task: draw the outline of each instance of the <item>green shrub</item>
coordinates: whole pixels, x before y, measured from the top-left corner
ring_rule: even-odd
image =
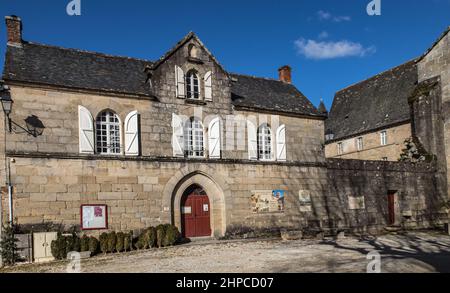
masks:
[[[90,239],[87,235],[85,235],[81,238],[80,243],[81,241],[80,246],[81,253],[82,252],[90,251],[89,247],[89,243]]]
[[[18,240],[14,235],[14,228],[12,225],[8,225],[5,227],[3,227],[3,232],[0,244],[2,260],[3,260],[4,264],[9,265],[14,265],[17,260],[18,260],[18,256],[17,251],[18,251],[17,244]]]
[[[95,237],[91,237],[89,238],[88,247],[90,249],[87,249],[91,252],[91,256],[93,256],[97,254],[99,250],[99,242]]]
[[[163,246],[172,246],[178,243],[180,243],[179,242],[181,238],[181,234],[178,229],[178,228],[173,225],[165,225],[165,233],[163,242]]]
[[[108,251],[108,234],[106,233],[102,233],[100,236],[99,240],[100,244],[100,249],[103,254],[106,254]]]
[[[58,234],[57,239],[51,242],[51,252],[54,258],[58,260],[62,260],[67,258],[67,247],[66,249],[67,244],[66,237],[65,237],[60,234]]]
[[[125,234],[124,241],[124,250],[125,252],[134,250],[133,249],[133,232],[128,232],[130,233]]]
[[[157,241],[157,247],[161,248],[162,247],[164,246],[165,231],[166,227],[165,225],[160,225],[156,227]]]
[[[157,232],[156,228],[152,227],[151,227],[147,229],[147,239],[149,248],[151,248],[156,247],[157,243]]]
[[[117,240],[116,233],[113,231],[108,234],[107,241],[107,252],[114,253],[116,249],[116,244]]]
[[[147,230],[145,230],[139,235],[138,239],[136,243],[136,247],[138,250],[147,249],[148,247],[147,234]]]
[[[122,232],[120,232],[116,234],[116,244],[115,248],[116,252],[123,252],[124,250],[124,246],[125,234]]]

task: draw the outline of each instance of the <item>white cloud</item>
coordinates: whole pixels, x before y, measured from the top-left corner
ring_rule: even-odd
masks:
[[[319,20],[324,21],[342,22],[347,21],[351,21],[351,17],[349,16],[335,16],[333,15],[329,12],[321,10],[320,9],[317,13],[317,16]]]
[[[361,44],[345,40],[335,42],[331,41],[323,41],[307,40],[302,38],[296,41],[295,44],[298,53],[304,56],[309,59],[320,60],[341,58],[348,57],[364,57],[368,55],[372,54],[376,52],[376,48],[373,46],[369,47],[365,47]]]

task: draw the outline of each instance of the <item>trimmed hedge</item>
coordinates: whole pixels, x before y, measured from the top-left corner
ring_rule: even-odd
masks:
[[[125,234],[124,243],[124,250],[125,252],[132,251],[133,249],[133,232],[128,232],[130,233]]]
[[[99,241],[94,237],[90,237],[89,239],[88,246],[90,253],[91,251],[91,256],[92,256],[96,255],[99,251]]]
[[[108,234],[106,233],[102,233],[99,238],[100,249],[103,254],[106,254],[108,251]]]
[[[116,252],[120,252],[119,253],[124,251],[124,246],[125,234],[122,232],[118,232],[116,235],[116,244],[115,248]]]
[[[76,235],[75,233],[69,236],[64,236],[59,233],[57,239],[51,243],[51,251],[56,260],[66,260],[68,253],[73,251],[80,252],[90,251],[92,257],[101,251],[104,254],[108,253],[133,251],[133,232],[126,233],[120,232],[116,233],[115,231],[108,233],[102,233],[98,240],[94,237],[90,237],[85,235],[81,238]],[[134,246],[139,250],[157,247],[163,247],[172,246],[180,243],[181,235],[177,227],[170,225],[160,225],[156,227],[150,227],[144,230],[138,237]]]

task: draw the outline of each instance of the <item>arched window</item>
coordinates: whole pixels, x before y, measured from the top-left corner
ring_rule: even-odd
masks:
[[[97,153],[102,154],[110,154],[112,155],[121,153],[121,143],[120,124],[120,120],[118,115],[109,110],[105,110],[98,115],[96,121],[96,127],[97,149]]]
[[[201,121],[195,118],[192,118],[186,122],[185,133],[185,147],[186,153],[188,157],[204,157],[204,130]]]
[[[195,71],[191,70],[186,75],[186,95],[188,99],[200,99],[200,88],[199,79],[197,74]]]
[[[258,158],[261,160],[271,160],[272,158],[272,137],[271,130],[268,124],[264,124],[259,127],[258,132]]]

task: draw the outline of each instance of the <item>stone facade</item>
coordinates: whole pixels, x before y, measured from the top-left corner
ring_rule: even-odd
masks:
[[[358,160],[381,161],[385,160],[390,161],[398,161],[402,152],[405,147],[405,140],[411,137],[411,124],[407,123],[402,125],[373,132],[365,134],[348,139],[326,144],[325,149],[325,156],[328,158],[353,159]],[[387,135],[387,145],[381,145],[381,132],[386,131]],[[362,139],[362,149],[358,151],[358,139]],[[338,144],[342,143],[342,154],[338,154]]]
[[[5,117],[0,117],[0,134],[1,186],[13,186],[13,217],[18,224],[35,224],[45,222],[60,223],[68,227],[79,225],[81,220],[80,206],[85,205],[108,205],[108,229],[119,231],[139,230],[151,226],[170,222],[182,229],[182,198],[190,187],[198,185],[207,193],[210,203],[212,237],[221,237],[232,231],[275,229],[300,230],[314,228],[325,230],[345,229],[378,230],[387,225],[385,197],[389,191],[397,191],[403,208],[397,214],[399,220],[397,224],[412,228],[430,227],[441,222],[442,181],[436,180],[444,172],[432,164],[420,164],[332,160],[326,160],[326,156],[333,157],[333,145],[325,146],[324,118],[298,90],[289,83],[290,68],[282,67],[282,81],[245,77],[252,80],[253,94],[262,86],[272,89],[251,104],[244,104],[252,99],[238,96],[233,91],[233,84],[239,81],[239,76],[228,74],[195,35],[191,34],[155,63],[145,62],[146,66],[137,73],[133,69],[129,72],[141,78],[142,71],[148,73],[148,81],[140,80],[137,93],[98,88],[82,88],[71,84],[74,80],[65,80],[66,84],[49,84],[27,80],[13,79],[18,75],[40,70],[33,67],[18,73],[4,74],[9,94],[14,102],[11,118],[14,123],[11,133],[3,122]],[[103,155],[93,151],[87,154],[80,151],[79,106],[84,107],[94,118],[105,109],[117,115],[120,124],[121,154]],[[203,124],[205,141],[210,134],[209,121],[218,117],[222,121],[220,157],[212,158],[208,155],[209,145],[205,143],[205,157],[175,156],[173,142],[175,136],[174,115],[198,118]],[[393,161],[398,159],[403,140],[412,134],[408,123],[388,129],[388,146],[377,148],[380,138],[378,133],[364,136],[365,152],[342,157],[379,160],[386,156]],[[249,127],[246,120],[254,120],[258,126],[267,123],[272,127],[272,153],[279,149],[276,127],[285,125],[286,135],[281,141],[287,157],[270,160],[259,160],[251,157]],[[179,96],[177,67],[184,73],[194,70],[202,77],[212,73],[211,97],[206,100],[207,82],[200,78],[199,87],[202,98],[194,101]],[[252,208],[252,194],[261,190],[271,191],[281,190],[286,192],[284,211],[268,213],[255,213]],[[138,114],[139,154],[130,156],[123,149],[125,133],[124,119],[135,110]],[[40,119],[45,127],[43,134],[35,138],[25,131],[24,119],[33,115]],[[353,196],[366,196],[367,208],[359,211],[349,210],[348,203]],[[101,58],[100,65],[110,62],[132,62],[110,56],[89,53],[88,58]],[[9,200],[6,192],[2,192],[4,221],[7,221]],[[102,66],[93,77],[109,82],[111,78],[105,78]],[[8,53],[9,59],[21,45],[21,35],[17,45]],[[12,58],[5,70],[17,70],[10,63],[18,62]],[[246,84],[240,88],[240,93],[245,92],[250,85]],[[52,48],[63,56],[68,51]],[[50,49],[44,46],[38,48],[39,53]],[[70,54],[88,54],[80,51],[70,51]],[[288,108],[288,98],[296,103]],[[67,68],[52,68],[56,72]],[[355,144],[353,139],[347,145]]]

